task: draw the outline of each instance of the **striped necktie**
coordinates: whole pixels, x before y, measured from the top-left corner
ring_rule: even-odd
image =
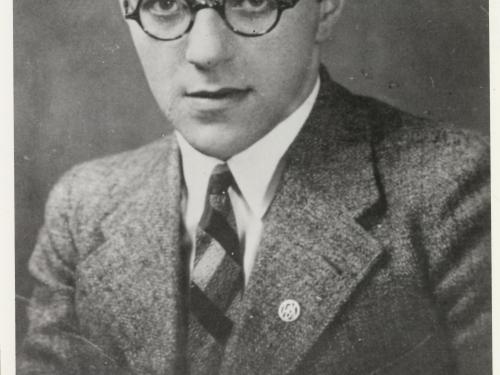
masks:
[[[231,332],[233,324],[228,312],[231,306],[239,302],[244,282],[244,278],[239,240],[237,234],[234,216],[228,192],[228,188],[237,189],[234,179],[226,164],[220,164],[215,167],[209,181],[205,209],[199,224],[196,240],[194,265],[191,276],[189,305],[190,309],[188,348],[191,374],[205,374],[216,373],[228,338]]]

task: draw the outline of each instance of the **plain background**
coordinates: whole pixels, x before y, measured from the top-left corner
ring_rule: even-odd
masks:
[[[32,283],[26,269],[26,264],[35,242],[37,232],[43,221],[43,207],[49,190],[64,171],[79,162],[139,146],[168,133],[170,129],[157,108],[147,86],[118,7],[118,0],[81,1],[71,0],[15,0],[14,5],[14,50],[16,237],[16,293],[20,296],[29,297]],[[325,46],[324,61],[333,78],[355,92],[373,96],[416,114],[478,131],[487,137],[489,133],[488,39],[488,2],[484,0],[467,1],[463,0],[347,0],[347,5],[332,40]],[[25,304],[20,297],[17,304],[17,334],[21,336],[25,329]]]

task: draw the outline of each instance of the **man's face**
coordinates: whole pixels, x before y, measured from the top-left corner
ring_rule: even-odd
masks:
[[[231,31],[215,10],[208,8],[198,11],[192,28],[189,33],[179,39],[171,41],[158,41],[145,34],[137,23],[129,22],[132,36],[151,89],[161,109],[171,123],[195,148],[208,155],[225,159],[245,149],[263,136],[295,110],[309,94],[316,80],[319,64],[318,44],[322,38],[320,30],[325,18],[322,4],[316,0],[300,0],[295,7],[284,11],[277,26],[267,34],[259,37],[247,37],[238,35]]]

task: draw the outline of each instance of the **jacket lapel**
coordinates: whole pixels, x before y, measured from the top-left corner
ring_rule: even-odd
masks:
[[[235,331],[228,345],[222,368],[222,374],[244,373],[249,374],[285,374],[295,367],[324,329],[333,321],[360,281],[366,277],[382,253],[381,245],[356,221],[383,199],[379,192],[374,172],[366,117],[347,100],[350,94],[326,80],[323,73],[321,91],[315,107],[301,134],[288,152],[282,183],[265,218],[264,232],[259,252],[242,305],[241,319],[235,326]],[[277,313],[281,302],[289,299],[297,300],[301,308],[301,314],[295,322],[283,322]]]
[[[142,373],[182,373],[182,354],[184,318],[185,314],[182,290],[187,274],[180,244],[180,171],[178,151],[173,139],[162,140],[163,146],[143,174],[144,178],[139,188],[125,199],[106,220],[102,228],[105,242],[100,250],[93,268],[102,267],[100,285],[102,298],[110,300],[117,329],[112,332],[133,370]]]

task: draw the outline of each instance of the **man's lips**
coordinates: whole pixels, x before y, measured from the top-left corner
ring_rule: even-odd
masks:
[[[226,87],[228,88],[213,89],[207,90],[195,90],[187,91],[185,95],[190,98],[202,99],[217,100],[234,100],[241,99],[247,95],[252,89],[246,88],[241,89],[239,88]]]

